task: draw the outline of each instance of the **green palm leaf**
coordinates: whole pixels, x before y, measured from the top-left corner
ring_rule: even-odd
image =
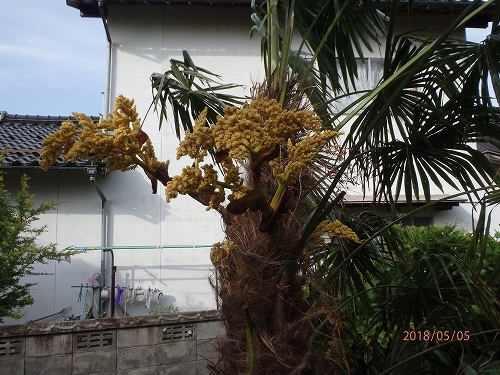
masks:
[[[385,34],[385,26],[383,22],[384,16],[376,10],[376,2],[363,2],[348,0],[312,0],[306,2],[302,1],[296,2],[295,11],[296,25],[308,49],[314,52],[317,60],[319,71],[323,76],[329,80],[329,84],[336,92],[346,90],[345,86],[340,82],[351,82],[354,87],[357,76],[357,68],[356,57],[364,57],[364,47],[370,52],[379,42],[379,37]],[[326,81],[323,81],[323,88],[326,89]]]
[[[352,147],[360,142],[362,136],[367,138],[360,148],[361,153],[357,160],[358,165],[367,176],[374,177],[376,182],[375,196],[380,198],[386,194],[396,199],[402,192],[409,202],[423,190],[425,198],[429,201],[431,183],[441,186],[440,179],[457,189],[469,190],[477,186],[487,186],[497,173],[483,155],[470,146],[470,142],[487,141],[495,145],[499,145],[500,135],[497,125],[500,121],[500,113],[492,107],[490,98],[479,93],[481,82],[487,78],[488,73],[500,67],[500,57],[495,65],[481,71],[479,67],[493,62],[485,57],[490,53],[500,54],[498,50],[492,51],[484,45],[474,45],[468,42],[448,40],[442,43],[433,56],[409,79],[403,75],[379,92],[376,98],[362,110],[351,128],[346,146]],[[419,46],[409,46],[409,38],[400,38],[390,55],[392,60],[385,62],[385,80],[398,70],[398,66],[418,55],[430,41],[419,40]],[[371,129],[366,133],[367,125]],[[488,92],[483,88],[483,94]]]
[[[172,109],[176,134],[180,140],[182,131],[192,131],[194,122],[205,108],[208,108],[207,118],[208,124],[214,124],[218,115],[222,115],[224,107],[228,105],[241,105],[243,98],[220,92],[240,87],[235,84],[219,84],[218,80],[220,77],[206,70],[195,65],[187,51],[183,51],[184,61],[170,59],[171,69],[163,74],[155,73],[151,74],[151,82],[153,94],[153,100],[150,108],[159,109],[159,128],[167,117],[167,108],[169,103]]]

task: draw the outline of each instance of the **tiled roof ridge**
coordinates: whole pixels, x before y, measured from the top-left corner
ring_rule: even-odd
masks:
[[[48,115],[30,115],[10,114],[5,111],[0,111],[0,122],[12,122],[10,121],[22,122],[26,121],[27,122],[39,121],[44,122],[48,121],[52,122],[56,122],[68,120],[77,120],[73,115],[68,116],[58,115],[60,116]],[[97,121],[100,119],[100,116],[89,116],[92,120]]]
[[[47,135],[58,130],[63,122],[67,120],[76,121],[75,116],[49,116],[39,115],[33,116],[29,115],[9,114],[4,111],[0,111],[0,151],[5,152],[0,169],[8,169],[12,168],[23,169],[39,168],[40,162],[40,154],[42,150],[42,144]],[[83,168],[88,164],[88,160],[79,160],[74,162],[66,161],[60,156],[55,163],[50,169],[62,170],[67,169],[78,169]],[[98,122],[100,118],[99,116],[91,116],[92,121]],[[100,162],[99,167],[105,167]]]

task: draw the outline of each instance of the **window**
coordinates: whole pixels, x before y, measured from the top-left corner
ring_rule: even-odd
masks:
[[[383,68],[384,60],[380,58],[365,58],[364,61],[360,59],[357,59],[357,63],[358,79],[355,83],[356,91],[369,90],[375,88],[380,81],[383,75]],[[340,111],[355,100],[361,97],[364,94],[355,94],[344,96],[340,94],[338,95],[343,96],[334,102],[334,106]],[[354,91],[351,81],[346,83],[350,93]],[[344,84],[341,80],[341,84],[344,85]]]

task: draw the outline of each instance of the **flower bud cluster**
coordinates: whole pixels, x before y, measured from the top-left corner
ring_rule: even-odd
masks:
[[[232,158],[239,162],[246,160],[262,149],[267,149],[281,143],[295,133],[304,130],[308,130],[316,132],[320,131],[322,124],[321,120],[314,112],[305,110],[284,110],[276,100],[266,98],[260,93],[256,99],[238,109],[234,107],[227,107],[224,112],[224,116],[219,117],[217,123],[212,130],[216,149],[227,151]]]
[[[136,168],[138,161],[151,170],[165,164],[159,162],[155,156],[152,144],[148,137],[142,132],[136,108],[134,101],[121,95],[116,98],[115,108],[109,119],[101,119],[97,125],[92,119],[82,113],[73,113],[79,125],[69,120],[62,123],[60,129],[56,132],[47,136],[43,143],[44,148],[41,154],[41,166],[45,170],[54,163],[62,153],[63,160],[75,161],[80,159],[93,161],[100,160],[107,164],[109,171],[116,170],[124,171]]]
[[[166,198],[167,202],[181,194],[181,195],[192,194],[202,197],[209,197],[208,211],[211,208],[217,208],[225,199],[224,189],[220,186],[217,180],[218,175],[212,164],[207,164],[198,168],[194,166],[183,168],[182,173],[173,177],[173,179],[167,183],[166,190]]]
[[[208,127],[206,123],[207,111],[206,107],[195,122],[195,125],[192,132],[186,132],[185,138],[180,143],[177,149],[177,159],[179,159],[183,156],[188,156],[193,159],[198,159],[202,160],[206,155],[207,157],[208,150],[212,149],[215,145],[212,133],[212,128]]]
[[[325,145],[329,141],[339,135],[339,133],[331,130],[327,130],[322,132],[310,132],[302,139],[295,144],[289,139],[287,143],[288,159],[288,163],[285,165],[277,158],[269,162],[274,175],[278,182],[288,184],[293,184],[302,171]]]
[[[329,220],[325,220],[319,224],[309,238],[310,241],[321,245],[325,245],[325,241],[324,234],[328,235],[328,237],[332,238],[336,237],[339,238],[343,238],[354,242],[360,244],[361,242],[359,238],[355,232],[350,228],[338,220],[332,222]]]
[[[177,158],[188,156],[195,160],[194,167],[184,169],[182,173],[167,184],[167,199],[175,198],[177,194],[200,193],[200,188],[207,194],[213,194],[211,207],[217,207],[214,203],[225,201],[224,190],[229,189],[233,192],[227,197],[230,201],[240,199],[245,196],[252,187],[244,186],[237,163],[252,161],[260,151],[270,149],[279,144],[288,144],[288,162],[277,159],[270,161],[274,175],[280,183],[293,184],[304,168],[327,142],[340,134],[330,130],[322,131],[322,121],[313,111],[303,110],[285,110],[276,100],[267,98],[261,93],[255,99],[239,108],[226,106],[223,116],[219,116],[216,124],[210,128],[206,123],[207,108],[202,112],[196,122],[192,132],[187,133],[177,150]],[[193,169],[197,169],[210,150],[228,155],[219,163],[225,180],[221,183],[215,179],[209,179],[199,170],[195,173]],[[300,141],[292,143],[290,139],[294,135]],[[210,180],[213,184],[210,191],[207,184]],[[295,135],[306,134],[300,138]]]
[[[207,108],[205,108],[196,121],[192,132],[186,133],[185,137],[180,143],[177,149],[177,160],[184,156],[188,156],[195,160],[194,166],[183,169],[180,175],[173,177],[173,180],[167,183],[166,192],[167,202],[181,194],[196,194],[197,196],[208,197],[209,201],[207,209],[216,208],[225,200],[225,188],[233,189],[233,194],[229,195],[229,199],[233,199],[236,193],[237,198],[244,196],[246,190],[241,188],[243,183],[238,166],[234,164],[232,158],[227,157],[219,163],[223,176],[223,181],[218,181],[218,174],[212,164],[207,164],[201,165],[209,150],[214,150],[215,143],[213,136],[213,128],[208,127],[206,123]]]
[[[166,196],[168,201],[180,194],[194,194],[210,208],[217,208],[226,199],[225,190],[231,190],[228,200],[242,199],[254,187],[245,185],[238,166],[243,163],[254,161],[260,151],[273,149],[277,145],[287,146],[287,160],[275,159],[270,162],[274,174],[280,184],[293,184],[304,168],[315,156],[324,145],[339,134],[330,130],[322,131],[322,121],[313,111],[303,110],[285,110],[276,100],[266,98],[263,94],[259,94],[256,99],[240,107],[225,107],[224,116],[219,116],[217,123],[211,127],[207,125],[207,108],[202,112],[196,121],[192,132],[187,132],[185,138],[181,141],[177,150],[177,159],[187,156],[194,160],[193,166],[184,168],[181,174],[167,183]],[[43,143],[44,149],[41,156],[41,165],[46,170],[62,154],[64,160],[101,160],[108,165],[109,170],[117,170],[126,171],[140,166],[151,174],[159,168],[169,164],[157,161],[150,138],[142,131],[134,101],[121,95],[116,98],[115,108],[109,120],[101,119],[97,125],[89,117],[75,112],[78,125],[70,121],[65,121],[57,132],[48,136]],[[212,164],[202,164],[209,152],[220,157],[218,163],[222,178],[218,178],[218,172]]]
[[[212,262],[215,266],[220,266],[222,262],[228,258],[231,253],[236,247],[235,243],[232,241],[226,241],[222,242],[218,242],[213,245],[210,254],[210,258]]]

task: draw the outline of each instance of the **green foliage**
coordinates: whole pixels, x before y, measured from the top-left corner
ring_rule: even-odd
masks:
[[[480,374],[500,366],[500,344],[496,338],[500,331],[499,288],[493,277],[493,269],[500,260],[500,242],[492,236],[488,238],[485,254],[463,265],[462,261],[475,237],[462,229],[449,225],[442,227],[394,227],[392,232],[365,244],[355,255],[348,244],[337,243],[331,246],[329,250],[315,251],[316,262],[322,264],[318,271],[322,279],[332,286],[329,290],[331,308],[337,312],[342,323],[341,336],[344,360],[348,363],[352,374],[421,374],[465,373]],[[325,338],[331,335],[331,326],[318,324],[322,329],[315,336],[318,351],[325,347]],[[338,261],[346,258],[346,254],[354,254],[349,262]],[[370,224],[376,229],[373,217]],[[399,252],[393,251],[396,245]]]
[[[46,226],[34,227],[33,225],[40,215],[56,207],[56,202],[44,203],[35,207],[33,195],[28,192],[28,177],[24,175],[21,179],[18,193],[14,204],[10,199],[10,195],[5,188],[3,181],[3,175],[0,171],[0,323],[5,317],[22,318],[21,308],[33,304],[34,300],[30,293],[30,288],[35,283],[26,283],[21,279],[26,276],[41,274],[34,271],[34,265],[58,258],[62,255],[67,255],[57,251],[54,244],[41,245],[37,243],[37,237],[46,231]]]
[[[163,120],[167,118],[167,102],[171,105],[176,134],[179,139],[181,138],[181,130],[193,132],[194,119],[198,118],[205,107],[208,109],[207,120],[209,124],[215,124],[217,115],[222,115],[225,106],[242,104],[241,97],[225,94],[221,91],[239,87],[235,84],[219,85],[217,81],[221,77],[195,65],[187,51],[183,51],[183,61],[170,59],[171,69],[162,74],[158,73],[153,73],[150,78],[154,97],[151,107],[159,110],[159,127],[161,128]]]

